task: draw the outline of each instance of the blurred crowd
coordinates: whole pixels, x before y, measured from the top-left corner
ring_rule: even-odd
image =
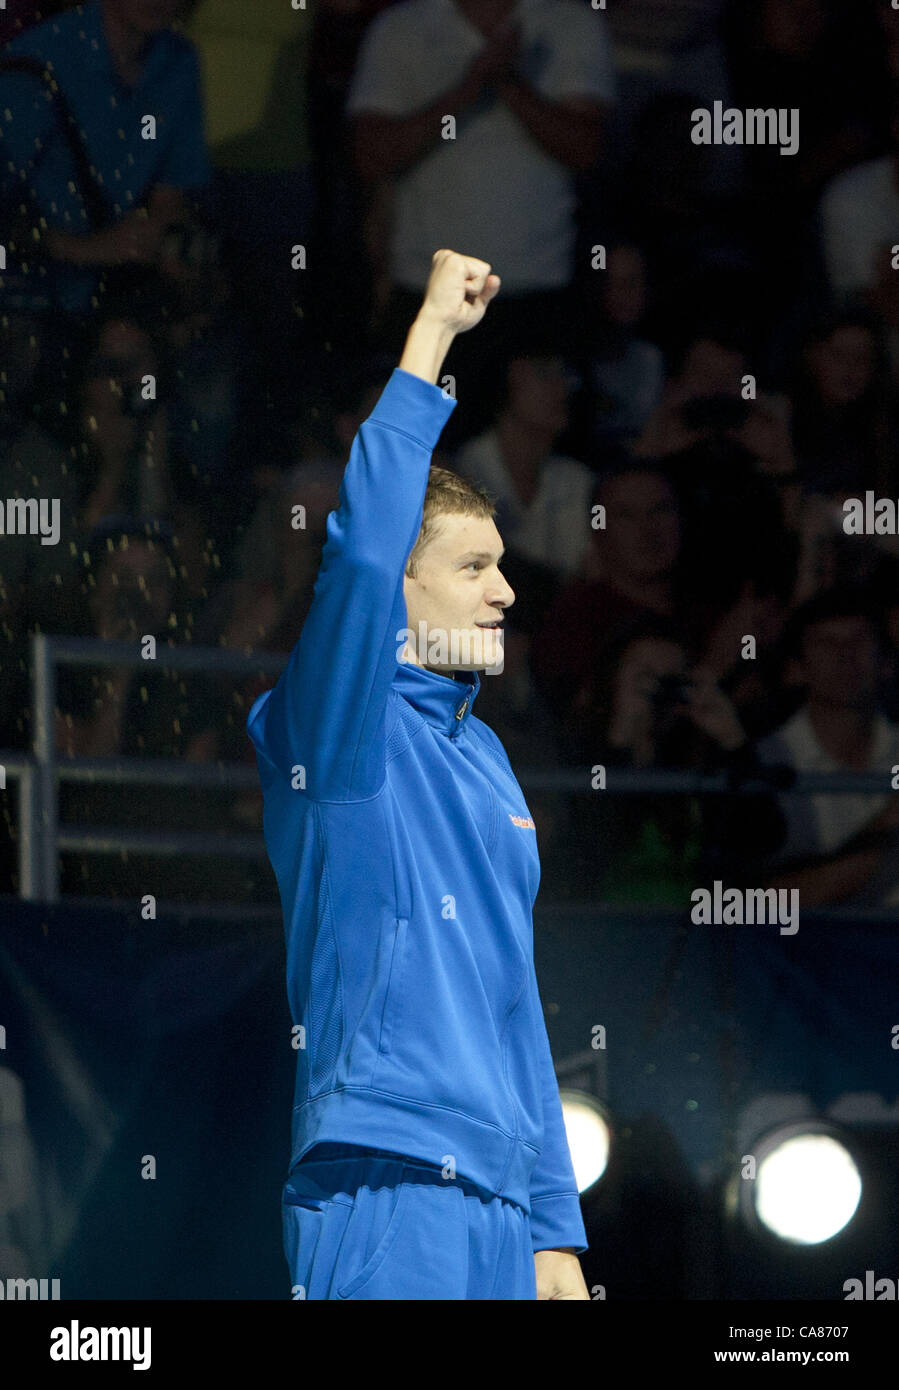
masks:
[[[899,895],[892,773],[899,763],[899,539],[846,532],[846,498],[899,498],[899,14],[878,0],[615,0],[603,11],[581,0],[326,0],[304,11],[270,0],[92,0],[77,7],[8,1],[0,19],[0,175],[5,263],[0,272],[2,499],[60,499],[60,543],[10,532],[0,537],[0,749],[30,749],[30,635],[38,631],[113,639],[156,634],[158,658],[137,668],[59,668],[56,721],[59,756],[254,761],[244,724],[251,701],[272,681],[166,670],[165,644],[289,652],[301,630],[349,447],[396,363],[438,246],[487,259],[504,283],[482,326],[453,343],[445,368],[459,401],[434,458],[491,491],[517,601],[507,613],[504,673],[483,678],[475,710],[504,740],[538,826],[545,895],[680,906],[703,880],[799,888],[803,905],[887,905]],[[64,893],[269,902],[277,892],[266,861],[66,852],[61,858]],[[261,828],[261,795],[61,781],[60,821],[104,827],[249,831]],[[693,143],[691,114],[713,106],[799,110],[799,148]],[[592,786],[596,767],[725,774],[719,795],[608,794]],[[794,772],[876,773],[883,791],[791,793]],[[17,892],[15,786],[9,782],[0,891]],[[582,774],[583,791],[528,791],[526,773],[563,767]]]

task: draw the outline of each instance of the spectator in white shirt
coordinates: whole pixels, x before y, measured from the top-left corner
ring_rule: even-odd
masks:
[[[397,176],[396,211],[389,265],[392,282],[418,294],[428,278],[434,246],[473,246],[502,276],[504,298],[522,292],[560,287],[571,281],[575,230],[573,170],[590,167],[598,154],[604,106],[614,98],[614,80],[603,14],[574,0],[408,0],[381,13],[367,32],[346,109],[356,119],[358,159],[362,172],[376,179]],[[520,27],[519,41],[500,27],[510,20]],[[455,138],[447,138],[446,116],[456,119]]]
[[[890,152],[882,157],[859,164],[835,178],[824,192],[820,207],[820,231],[826,273],[832,294],[840,299],[873,291],[877,280],[879,259],[899,240],[899,82],[898,78],[893,85]]]
[[[663,353],[657,345],[643,337],[640,330],[646,313],[648,295],[646,259],[641,247],[625,239],[607,247],[607,271],[601,280],[600,303],[585,371],[590,417],[588,427],[591,442],[604,444],[636,441],[661,403],[666,373]]]
[[[509,551],[561,578],[578,573],[591,539],[591,499],[596,475],[580,461],[553,452],[553,446],[568,428],[570,399],[575,382],[562,355],[530,355],[526,348],[507,364],[505,398],[492,427],[465,444],[454,457],[453,468],[471,481],[486,487],[497,501],[497,522]]]
[[[893,769],[899,762],[899,726],[885,718],[878,705],[884,658],[882,625],[876,605],[863,590],[850,588],[821,593],[795,612],[788,638],[797,677],[807,691],[807,701],[783,726],[757,744],[758,759],[765,764],[786,765],[800,773],[878,773],[883,792],[801,794],[787,791],[777,796],[786,835],[766,878],[772,886],[798,889],[803,903],[810,907],[842,902],[865,906],[899,901],[896,847],[899,836],[899,801],[892,791]]]
[[[466,335],[455,343],[446,368],[456,379],[463,418],[449,423],[456,430],[470,415],[499,350],[518,341],[531,320],[555,313],[570,323],[577,317],[565,300],[575,272],[577,174],[595,166],[603,143],[606,112],[615,95],[615,80],[604,15],[581,0],[407,0],[382,12],[367,30],[347,102],[357,166],[375,204],[388,183],[391,206],[377,204],[384,225],[370,228],[367,240],[376,280],[375,303],[379,346],[397,347],[418,307],[436,246],[463,246],[491,264],[504,286],[486,336]]]

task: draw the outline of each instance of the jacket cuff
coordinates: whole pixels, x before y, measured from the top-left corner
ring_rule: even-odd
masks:
[[[411,437],[431,451],[436,446],[443,428],[456,406],[456,400],[446,395],[441,388],[399,368],[395,368],[368,419],[375,423],[396,429]]]
[[[566,1194],[531,1199],[530,1227],[533,1251],[571,1247],[578,1255],[589,1249],[578,1197]]]

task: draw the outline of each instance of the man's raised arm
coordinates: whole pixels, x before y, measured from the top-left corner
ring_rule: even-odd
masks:
[[[456,403],[436,387],[437,377],[454,335],[477,325],[500,285],[485,262],[446,250],[436,252],[422,306],[409,331],[401,360],[375,407],[356,435],[341,485],[338,508],[329,514],[320,570],[302,633],[275,688],[256,700],[247,720],[248,733],[267,764],[318,800],[353,800],[376,794],[385,778],[384,720],[406,620],[403,580],[406,562],[418,536],[433,449]]]

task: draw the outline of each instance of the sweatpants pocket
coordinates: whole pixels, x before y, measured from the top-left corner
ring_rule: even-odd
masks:
[[[468,1231],[464,1196],[457,1183],[443,1181],[439,1175],[422,1180],[421,1171],[405,1168],[402,1182],[394,1187],[359,1188],[341,1254],[341,1279],[337,1294],[338,1299],[416,1301],[465,1299],[468,1274]]]
[[[391,1250],[401,1233],[403,1221],[410,1196],[410,1186],[400,1181],[392,1185],[375,1188],[361,1187],[357,1192],[349,1222],[341,1269],[342,1283],[337,1292],[338,1299],[350,1299],[372,1281],[387,1260]]]
[[[284,1250],[291,1276],[291,1299],[329,1300],[334,1297],[333,1288],[338,1259],[353,1206],[344,1201],[303,1196],[286,1196],[282,1201],[282,1225]]]

